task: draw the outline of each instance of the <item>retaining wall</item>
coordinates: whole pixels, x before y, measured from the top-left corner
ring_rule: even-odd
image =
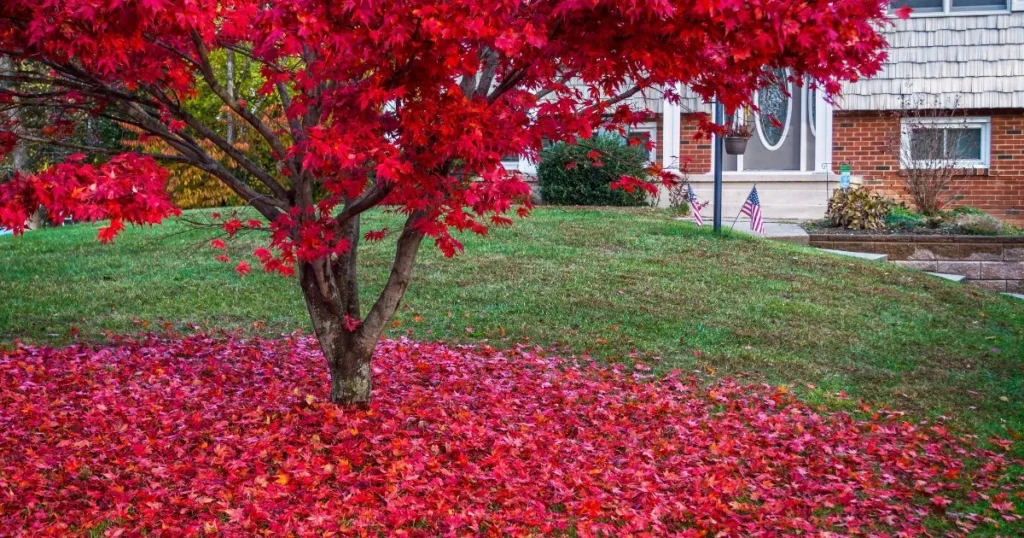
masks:
[[[810,234],[809,244],[814,247],[861,252],[887,254],[891,262],[927,271],[965,276],[970,283],[996,291],[1024,293],[1024,236],[1012,236],[992,237],[956,235],[945,236],[897,235],[860,235]]]

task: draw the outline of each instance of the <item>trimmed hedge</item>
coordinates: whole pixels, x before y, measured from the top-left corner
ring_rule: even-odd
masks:
[[[538,169],[538,178],[542,201],[547,204],[560,205],[625,206],[641,206],[646,204],[645,194],[641,192],[628,193],[621,190],[611,190],[609,184],[626,175],[643,178],[646,174],[647,159],[642,146],[628,146],[620,136],[602,134],[589,139],[580,139],[577,144],[557,143],[541,153]],[[595,150],[601,153],[599,167],[587,155]]]

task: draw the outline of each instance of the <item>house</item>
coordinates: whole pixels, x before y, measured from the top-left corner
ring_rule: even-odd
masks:
[[[906,95],[920,96],[929,103],[942,103],[959,108],[955,118],[932,118],[933,135],[971,140],[960,163],[964,171],[954,190],[961,204],[978,207],[1005,221],[1024,224],[1024,0],[905,0],[916,10],[909,20],[898,21],[886,35],[890,44],[889,59],[880,75],[846,86],[842,101],[832,115],[832,162],[849,164],[865,185],[897,198],[902,192],[901,166],[906,166],[909,154],[901,160],[878,149],[885,144],[882,133],[900,129],[899,123],[909,121],[890,112],[899,111]],[[919,126],[920,120],[910,118]]]
[[[901,169],[908,161],[891,151],[891,133],[901,134],[901,115],[908,103],[946,103],[959,108],[954,121],[932,121],[937,136],[950,129],[970,129],[969,137],[978,142],[961,162],[964,172],[956,192],[962,199],[957,203],[978,207],[1004,220],[1024,224],[1024,0],[903,0],[915,10],[908,20],[893,19],[893,26],[885,31],[890,45],[888,60],[879,74],[872,78],[845,85],[843,96],[832,106],[813,89],[789,84],[785,92],[771,87],[754,97],[762,112],[751,117],[755,133],[744,156],[724,156],[724,216],[735,215],[752,185],[757,182],[765,216],[779,218],[822,218],[830,192],[836,187],[840,165],[849,165],[855,181],[897,199],[904,197]],[[689,158],[691,179],[699,196],[711,197],[711,144],[692,141],[693,123],[673,106],[663,104],[659,130],[664,149],[662,162],[665,167]],[[711,111],[704,103],[682,100],[682,109]],[[768,113],[780,121],[770,121]]]
[[[1024,223],[1024,0],[895,0],[894,5],[907,4],[915,10],[908,20],[893,19],[893,27],[884,30],[890,45],[888,62],[876,77],[845,85],[844,94],[833,106],[814,89],[789,83],[763,90],[753,97],[761,112],[746,119],[755,133],[744,156],[724,155],[723,215],[728,218],[736,215],[752,185],[757,184],[766,218],[822,218],[831,192],[837,187],[840,165],[849,165],[854,181],[896,198],[902,197],[901,159],[885,147],[894,128],[900,136],[899,112],[911,94],[930,102],[957,103],[976,148],[965,161],[959,203],[979,207],[1002,219],[1020,224]],[[638,134],[659,141],[651,157],[668,169],[687,161],[691,184],[700,198],[712,198],[712,146],[709,140],[695,140],[695,112],[711,113],[711,107],[683,89],[680,103],[671,103],[657,95],[637,96],[635,105],[648,107],[658,119],[637,127]],[[943,136],[948,129],[965,125],[934,121],[934,135]],[[507,167],[533,172],[532,163],[512,158]]]

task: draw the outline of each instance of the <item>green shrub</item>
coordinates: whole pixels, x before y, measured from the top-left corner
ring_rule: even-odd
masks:
[[[638,206],[647,204],[644,192],[629,193],[621,190],[612,190],[608,185],[624,175],[642,178],[646,175],[647,160],[642,147],[629,146],[618,136],[604,134],[588,139],[582,139],[576,144],[557,143],[541,153],[538,169],[538,179],[543,203],[558,205]],[[587,154],[593,151],[600,152],[598,167]]]
[[[925,219],[921,214],[902,206],[892,206],[888,214],[885,218],[885,225],[890,228],[909,230],[923,226],[925,223]]]
[[[687,217],[691,215],[691,207],[689,203],[684,201],[677,205],[670,207],[671,210],[678,216],[683,217]]]
[[[975,207],[969,206],[961,206],[951,210],[950,213],[956,216],[965,215],[988,215],[984,211]]]
[[[847,190],[837,189],[829,201],[826,216],[832,225],[857,230],[876,230],[884,228],[886,216],[890,213],[891,203],[884,199],[876,193],[862,187],[855,187]]]
[[[962,233],[973,235],[998,235],[1003,233],[1005,229],[1005,225],[999,220],[992,216],[985,213],[970,213],[960,215],[956,220],[956,225]]]

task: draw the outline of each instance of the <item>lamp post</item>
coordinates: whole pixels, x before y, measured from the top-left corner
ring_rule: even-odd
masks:
[[[714,187],[714,214],[713,229],[716,234],[721,232],[722,224],[722,202],[723,180],[723,157],[724,151],[723,136],[717,133],[713,135],[713,150],[714,154],[713,165]],[[715,104],[714,119],[715,126],[723,126],[725,122],[724,117],[724,108],[722,104],[716,100]]]

